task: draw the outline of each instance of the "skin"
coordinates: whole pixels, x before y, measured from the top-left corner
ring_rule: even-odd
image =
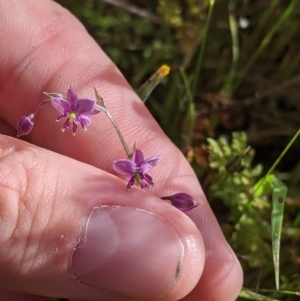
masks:
[[[208,301],[235,300],[241,288],[242,282],[241,268],[232,250],[225,240],[194,173],[182,154],[164,134],[117,68],[93,40],[74,16],[54,2],[45,0],[0,0],[1,39],[0,66],[0,221],[0,296],[6,296],[5,300],[49,300],[45,297],[64,297],[70,300],[106,300],[99,291],[72,278],[69,265],[74,247],[80,238],[84,224],[92,207],[99,205],[120,205],[152,212],[168,222],[183,242],[184,252],[181,276],[172,288],[162,300]],[[71,85],[81,97],[93,97],[93,86],[97,88],[118,124],[129,146],[136,142],[147,158],[153,155],[160,155],[162,160],[149,174],[155,179],[155,187],[149,192],[135,188],[125,193],[126,183],[112,170],[112,161],[126,157],[115,132],[106,117],[102,113],[92,117],[92,122],[86,133],[79,129],[75,138],[68,129],[63,135],[60,131],[62,124],[53,122],[59,114],[50,106],[39,112],[35,120],[36,125],[32,132],[21,140],[15,138],[17,121],[22,116],[30,113],[44,99],[43,91],[65,94]],[[198,207],[186,214],[161,201],[159,197],[173,194],[177,192],[190,193],[199,203]],[[48,247],[57,247],[60,243],[63,251],[52,258],[43,256]],[[69,239],[61,243],[55,235],[45,235],[50,229],[65,232]],[[43,258],[39,269],[35,266],[36,258]],[[75,199],[85,193],[88,202]]]

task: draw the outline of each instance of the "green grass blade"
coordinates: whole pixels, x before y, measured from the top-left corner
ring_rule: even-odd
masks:
[[[188,80],[185,72],[180,67],[180,71],[186,92],[188,103],[188,109],[187,111],[185,120],[187,136],[187,145],[191,145],[195,123],[195,106],[194,101]]]
[[[207,18],[204,31],[203,39],[201,44],[200,51],[196,64],[193,81],[192,83],[191,94],[193,99],[194,99],[197,88],[199,84],[198,82],[199,76],[201,70],[203,59],[206,42],[207,36],[208,31],[210,22],[212,15],[213,10],[215,2],[215,0],[209,0],[210,4]]]
[[[250,45],[256,45],[260,34],[263,32],[265,26],[278,5],[280,1],[281,0],[273,0],[267,7],[259,21],[253,34],[249,39],[247,42]]]
[[[268,33],[263,39],[262,41],[256,50],[250,58],[247,63],[242,70],[237,81],[236,82],[232,90],[236,90],[239,85],[255,62],[270,42],[277,31],[281,28],[283,23],[287,20],[294,11],[296,5],[298,1],[294,0],[295,1],[291,1],[289,5],[279,19]]]
[[[280,242],[281,236],[282,226],[284,211],[284,205],[287,193],[287,187],[279,180],[276,177],[274,180],[274,187],[272,195],[272,205],[271,222],[272,242],[272,246],[274,266],[275,275],[276,289],[279,290],[279,278],[280,270],[279,272],[280,254]]]
[[[269,182],[269,176],[272,175],[273,172],[282,159],[286,154],[300,135],[300,129],[298,129],[298,130],[289,142],[287,146],[285,148],[281,153],[274,163],[270,168],[266,174],[259,182],[255,184],[254,189],[254,196],[258,196],[263,194],[260,194],[262,189],[261,185],[265,184],[265,180],[267,184],[268,180]],[[251,201],[250,199],[249,205],[253,202],[253,198]]]
[[[230,69],[229,74],[225,83],[223,89],[226,93],[226,95],[229,99],[232,95],[232,83],[235,77],[237,66],[237,64],[239,60],[239,48],[238,31],[238,27],[236,19],[234,14],[233,11],[235,7],[235,1],[230,1],[229,6],[229,23],[231,35],[232,43],[232,61]]]
[[[298,130],[289,142],[288,144],[277,159],[268,171],[266,175],[266,176],[272,173],[285,155],[294,143],[296,140],[300,135],[300,129],[298,129]]]
[[[279,300],[268,297],[257,293],[245,288],[243,288],[240,293],[239,296],[239,297],[244,298],[249,300],[264,301],[279,301]]]
[[[261,295],[260,293],[276,295],[277,296],[287,295],[288,296],[300,296],[300,292],[296,291],[291,291],[285,290],[275,291],[271,289],[259,289],[255,288],[253,289],[243,288],[239,296],[245,298],[249,300],[256,300],[277,301],[279,300],[275,299]],[[280,300],[287,300],[286,296],[284,299],[280,298]],[[292,299],[290,300],[294,300],[296,299]],[[265,298],[267,299],[262,299]]]

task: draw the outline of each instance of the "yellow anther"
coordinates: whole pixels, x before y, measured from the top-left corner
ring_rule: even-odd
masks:
[[[157,73],[161,76],[159,77],[163,78],[169,74],[171,68],[167,65],[165,65],[165,64],[161,66],[157,71]]]
[[[74,121],[76,118],[76,113],[75,112],[71,112],[69,116],[69,120],[70,122],[74,122]]]

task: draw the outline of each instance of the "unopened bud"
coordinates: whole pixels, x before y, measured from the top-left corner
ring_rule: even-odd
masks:
[[[184,193],[178,193],[171,196],[163,197],[160,199],[172,201],[170,203],[178,209],[184,212],[191,210],[196,207],[198,206],[198,205],[193,197],[188,194]]]
[[[34,126],[34,114],[31,114],[27,116],[22,116],[19,120],[17,126],[17,130],[18,132],[17,137],[18,137],[29,134],[33,128]]]

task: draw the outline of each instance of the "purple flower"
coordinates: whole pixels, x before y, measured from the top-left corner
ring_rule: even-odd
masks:
[[[193,197],[188,194],[184,193],[178,193],[171,196],[163,197],[160,199],[166,200],[170,200],[172,205],[176,207],[178,209],[184,212],[188,211],[198,206],[198,205],[194,199]]]
[[[128,191],[135,183],[142,188],[147,188],[154,185],[152,177],[147,174],[146,172],[156,165],[161,157],[159,156],[153,156],[145,160],[142,152],[140,149],[136,149],[132,155],[130,160],[128,159],[123,159],[117,160],[113,162],[113,166],[114,170],[121,174],[125,176],[125,178],[128,182],[127,187]]]
[[[51,104],[62,114],[55,120],[59,122],[62,118],[67,117],[67,119],[63,125],[62,132],[64,132],[73,122],[72,134],[75,135],[76,133],[78,124],[80,124],[85,131],[86,128],[91,122],[89,115],[94,115],[100,113],[100,111],[97,107],[96,101],[89,98],[85,98],[79,99],[75,91],[71,88],[69,88],[66,98],[61,95],[56,93],[48,94],[51,98]]]
[[[17,137],[19,137],[23,135],[26,135],[30,133],[34,126],[34,114],[31,114],[27,116],[22,116],[19,120],[17,125],[17,129],[18,133],[17,132]]]

